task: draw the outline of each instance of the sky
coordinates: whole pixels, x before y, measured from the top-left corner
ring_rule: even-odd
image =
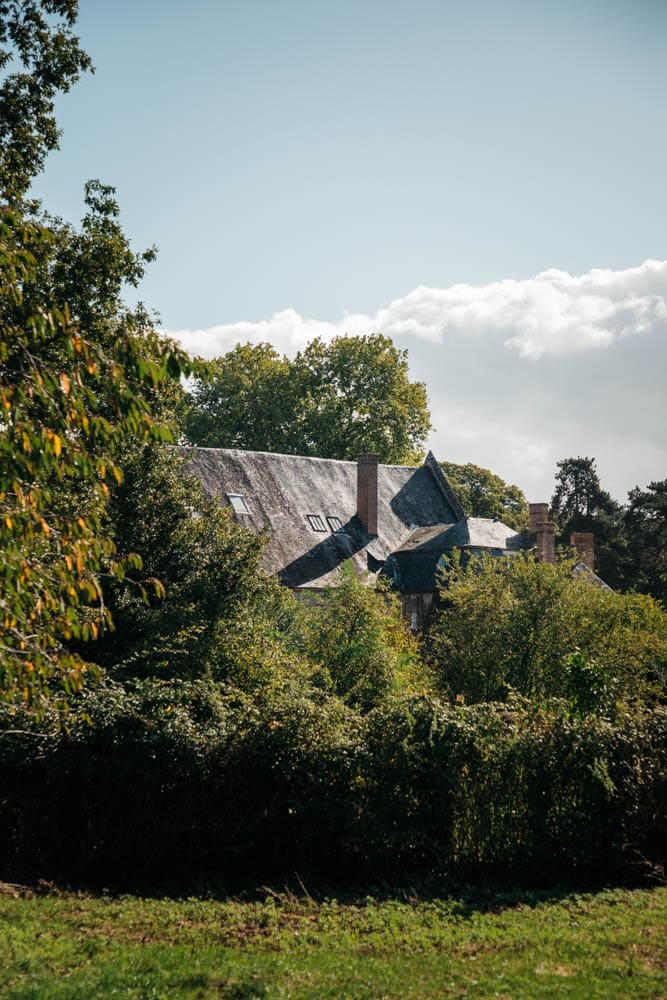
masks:
[[[291,355],[311,337],[383,332],[408,351],[412,375],[427,384],[434,424],[429,444],[439,459],[481,464],[520,486],[531,500],[550,499],[557,460],[576,455],[595,456],[604,487],[622,501],[631,487],[667,477],[667,120],[666,0],[353,0],[153,0],[80,0],[79,34],[97,69],[57,102],[62,142],[33,189],[49,210],[75,222],[82,214],[82,185],[91,177],[116,186],[125,227],[137,250],[155,244],[160,252],[140,288],[140,298],[159,312],[161,326],[195,352],[212,357],[245,340],[266,340]]]

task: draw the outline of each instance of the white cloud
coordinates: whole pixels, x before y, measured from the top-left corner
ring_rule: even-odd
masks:
[[[556,460],[575,455],[595,455],[604,486],[621,501],[630,487],[664,477],[667,471],[665,372],[667,355],[667,262],[647,261],[638,267],[615,271],[596,269],[578,277],[552,269],[525,281],[509,279],[478,286],[462,284],[445,289],[418,288],[372,315],[350,315],[337,322],[308,321],[291,308],[260,322],[241,322],[197,330],[172,332],[193,352],[212,358],[242,341],[269,341],[280,351],[292,354],[316,335],[327,340],[340,333],[362,334],[378,330],[409,345],[411,374],[426,383],[435,425],[428,444],[441,459],[481,464],[522,487],[530,499],[543,500],[551,497]]]
[[[577,277],[553,268],[526,280],[507,279],[482,285],[458,284],[444,289],[419,287],[371,315],[351,314],[332,322],[304,318],[293,309],[282,310],[266,320],[229,323],[198,330],[169,331],[192,352],[209,358],[223,353],[239,342],[268,341],[281,351],[292,354],[316,336],[326,340],[343,333],[355,335],[378,331],[390,336],[413,337],[436,344],[449,334],[499,336],[505,347],[532,361],[544,356],[561,356],[604,347],[630,336],[650,333],[656,325],[667,320],[667,261],[646,260],[641,266],[621,270],[595,269]]]

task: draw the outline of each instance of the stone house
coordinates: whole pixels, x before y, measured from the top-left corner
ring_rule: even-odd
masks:
[[[264,552],[264,568],[301,596],[316,595],[337,583],[342,564],[351,563],[359,573],[382,574],[390,579],[401,596],[404,609],[413,629],[421,627],[428,619],[438,591],[438,572],[448,553],[457,548],[466,554],[487,552],[499,556],[534,547],[541,558],[549,560],[555,558],[554,531],[548,520],[548,504],[530,505],[530,532],[522,535],[496,519],[466,517],[455,494],[431,451],[420,467],[379,464],[376,455],[361,455],[357,462],[249,451],[198,447],[183,449],[189,470],[199,478],[207,494],[230,505],[239,524],[270,536]]]

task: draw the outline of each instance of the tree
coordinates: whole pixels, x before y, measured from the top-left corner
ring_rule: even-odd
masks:
[[[123,479],[117,458],[128,437],[166,440],[170,429],[152,413],[151,400],[162,384],[188,370],[187,358],[171,342],[163,341],[149,328],[142,310],[134,315],[110,309],[83,324],[58,294],[57,272],[59,235],[47,227],[25,220],[20,212],[4,210],[0,227],[0,256],[3,276],[0,290],[0,504],[0,696],[12,702],[18,696],[38,710],[56,693],[64,697],[81,687],[88,666],[72,648],[74,642],[96,637],[110,620],[102,599],[100,572],[120,576],[139,559],[118,560],[104,519],[110,483]]]
[[[568,546],[571,532],[592,532],[595,536],[596,570],[611,587],[621,587],[624,583],[622,566],[625,556],[625,540],[623,530],[622,507],[602,488],[594,459],[578,457],[561,460],[557,464],[556,486],[551,502],[551,515],[557,528],[557,544]]]
[[[185,435],[192,442],[204,447],[246,448],[250,450],[292,453],[298,448],[300,440],[296,417],[298,398],[292,364],[286,358],[282,358],[268,343],[238,345],[224,356],[209,363],[192,390],[192,405],[186,407],[183,425]]]
[[[524,530],[527,526],[528,505],[525,496],[518,486],[508,484],[497,475],[489,470],[471,463],[461,465],[451,462],[440,462],[441,466],[460,502],[465,514],[469,516],[489,518],[497,517],[510,527],[518,531]]]
[[[294,365],[303,398],[303,415],[304,453],[342,459],[355,459],[364,452],[377,453],[381,462],[391,464],[413,464],[419,460],[428,431],[431,427],[426,390],[423,383],[410,381],[407,352],[396,348],[391,340],[379,333],[362,337],[338,336],[327,344],[317,337],[298,355]]]
[[[572,573],[576,560],[570,557],[554,565],[538,561],[532,555],[522,554],[508,560],[489,557],[464,562],[454,558],[444,581],[442,606],[424,643],[438,683],[452,698],[459,696],[470,702],[504,700],[511,688],[536,701],[550,697],[568,698],[579,711],[586,702],[584,686],[593,685],[597,700],[595,707],[612,710],[613,704],[664,695],[667,676],[667,615],[657,601],[643,595],[618,593],[594,584],[587,575]]]
[[[426,676],[419,662],[417,645],[405,622],[398,597],[385,588],[377,590],[358,578],[351,567],[344,567],[340,585],[329,593],[325,602],[310,609],[310,621],[306,633],[306,652],[312,662],[318,665],[313,679],[315,684],[333,692],[346,702],[364,711],[370,710],[392,693],[412,693],[425,686]]]
[[[397,349],[389,338],[375,334],[362,337],[339,336],[327,344],[318,337],[292,360],[279,356],[269,344],[239,346],[212,363],[196,381],[184,422],[185,434],[191,442],[202,446],[233,447],[354,460],[363,452],[377,452],[382,463],[416,463],[431,425],[424,384],[410,381],[406,351]]]
[[[33,179],[40,171],[49,152],[59,147],[59,135],[54,114],[54,101],[58,94],[67,92],[83,72],[93,70],[91,59],[80,47],[78,38],[72,32],[78,12],[78,0],[0,0],[0,67],[3,77],[0,87],[0,185],[5,201],[11,201],[24,195]]]
[[[626,576],[629,583],[642,593],[647,593],[660,600],[667,608],[667,479],[650,483],[645,491],[637,487],[629,492],[624,521],[627,538]]]
[[[269,578],[259,569],[263,538],[235,524],[230,510],[205,497],[200,482],[187,473],[187,460],[159,445],[131,443],[122,461],[123,480],[112,487],[107,512],[111,534],[118,554],[138,553],[143,563],[139,569],[130,569],[121,580],[109,575],[102,580],[104,601],[112,616],[115,628],[83,650],[85,658],[122,677],[147,676],[193,678],[212,674],[231,678],[241,686],[251,686],[264,678],[268,661],[266,637],[280,627],[281,612],[275,599],[278,588],[286,604],[294,599],[273,578]],[[165,593],[142,595],[142,583],[147,577],[159,579]]]

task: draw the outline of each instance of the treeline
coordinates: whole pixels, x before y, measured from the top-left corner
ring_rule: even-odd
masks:
[[[551,502],[551,512],[559,532],[559,542],[568,544],[570,532],[589,531],[595,534],[597,570],[610,586],[649,594],[667,604],[667,479],[653,481],[644,488],[637,486],[629,492],[626,504],[622,506],[602,488],[594,458],[578,457],[558,462],[555,490]]]

